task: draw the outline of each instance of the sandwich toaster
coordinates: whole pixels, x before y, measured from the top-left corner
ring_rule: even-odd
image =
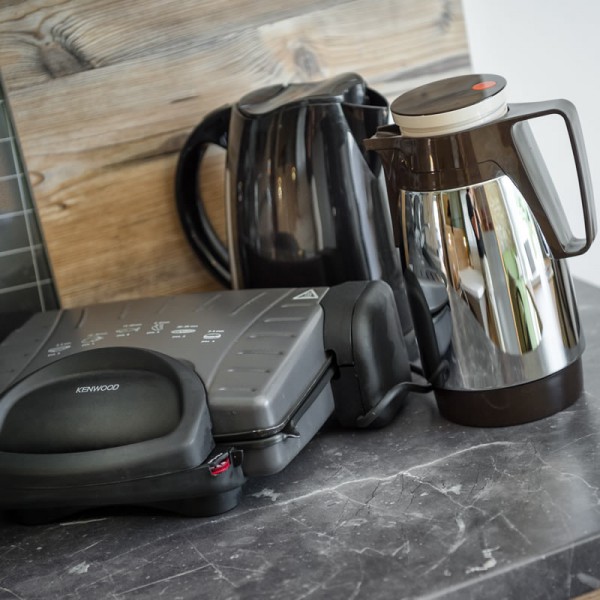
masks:
[[[390,421],[402,406],[402,389],[410,389],[410,368],[393,292],[384,281],[348,282],[329,288],[241,290],[203,293],[119,302],[36,314],[0,344],[0,508],[21,521],[46,522],[89,507],[113,505],[148,505],[193,516],[210,516],[237,506],[246,477],[277,473],[293,459],[332,415],[345,427],[379,427]]]

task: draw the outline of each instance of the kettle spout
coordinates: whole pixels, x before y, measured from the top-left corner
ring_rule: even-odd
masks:
[[[397,158],[397,150],[402,146],[403,138],[397,125],[393,124],[379,127],[376,132],[372,137],[368,138],[363,141],[364,145],[367,150],[377,152],[379,156],[387,177],[392,170],[392,164]]]
[[[381,154],[393,149],[396,145],[394,142],[401,138],[399,127],[394,124],[379,127],[373,136],[364,140],[364,144],[367,149],[379,152]]]
[[[388,198],[391,204],[393,199],[397,198],[399,191],[399,173],[405,171],[404,165],[405,149],[404,151],[405,139],[401,134],[398,126],[394,124],[380,127],[372,137],[364,140],[364,145],[367,150],[377,152],[382,166],[388,194]]]

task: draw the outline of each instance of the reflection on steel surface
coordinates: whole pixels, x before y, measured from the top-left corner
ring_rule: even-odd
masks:
[[[580,354],[582,344],[571,281],[564,263],[553,258],[530,209],[518,190],[507,176],[473,186],[440,192],[403,192],[400,199],[403,217],[403,249],[407,262],[418,278],[438,282],[446,287],[451,308],[453,325],[451,372],[447,387],[478,388],[513,385],[547,375],[567,365]]]

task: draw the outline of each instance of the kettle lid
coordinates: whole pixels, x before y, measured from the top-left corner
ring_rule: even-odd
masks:
[[[366,83],[362,77],[355,73],[344,73],[319,82],[299,83],[284,85],[274,85],[262,88],[251,92],[242,97],[238,105],[241,112],[250,116],[259,116],[292,104],[321,104],[336,103],[365,104],[367,89]]]
[[[402,94],[390,105],[394,122],[398,125],[403,135],[409,137],[427,137],[448,134],[472,128],[494,120],[504,115],[508,111],[505,96],[506,80],[501,76],[490,74],[471,74],[446,79],[427,84]]]

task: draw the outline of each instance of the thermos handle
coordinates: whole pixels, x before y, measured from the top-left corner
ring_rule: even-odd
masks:
[[[565,258],[582,254],[588,250],[596,235],[596,220],[591,179],[579,117],[573,104],[566,100],[554,100],[542,102],[519,104],[510,104],[510,109],[504,121],[510,128],[510,136],[505,137],[511,142],[516,153],[514,161],[509,159],[500,166],[515,182],[533,211],[551,250],[555,258]],[[566,125],[574,157],[582,203],[585,232],[585,238],[575,237],[570,228],[558,196],[527,121],[530,119],[555,114],[563,118]]]
[[[175,188],[176,202],[180,219],[188,241],[200,259],[213,275],[226,287],[231,287],[232,283],[228,251],[217,235],[206,213],[199,185],[200,179],[199,168],[209,144],[215,144],[227,150],[228,138],[228,130],[232,106],[225,106],[208,114],[194,130],[186,141],[181,151],[176,169]]]

